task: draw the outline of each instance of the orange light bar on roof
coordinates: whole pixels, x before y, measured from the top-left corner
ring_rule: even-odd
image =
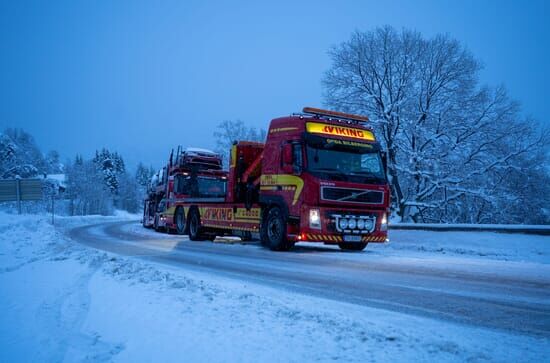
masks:
[[[322,116],[326,116],[340,119],[355,120],[353,121],[367,122],[369,121],[368,117],[364,116],[349,114],[344,113],[335,111],[325,110],[316,108],[308,107],[303,107],[303,113],[312,114]]]

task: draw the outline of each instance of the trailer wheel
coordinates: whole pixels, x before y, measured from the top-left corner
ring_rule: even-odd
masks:
[[[158,217],[159,216],[155,215],[153,225],[153,229],[158,232],[160,231],[160,229],[158,225]]]
[[[207,239],[207,235],[206,237],[202,232],[202,229],[200,223],[200,217],[199,213],[197,209],[194,209],[190,211],[189,222],[189,237],[191,241],[201,241]]]
[[[142,226],[145,228],[149,228],[151,227],[147,225],[147,221],[148,211],[147,203],[144,203],[144,207],[142,219]]]
[[[184,209],[182,207],[178,207],[176,210],[174,218],[175,218],[175,221],[177,234],[181,235],[185,234],[186,226],[186,221]]]
[[[342,242],[338,244],[340,248],[340,249],[344,250],[355,251],[361,251],[365,249],[368,244],[368,242],[360,243],[350,243]]]
[[[287,223],[280,208],[278,207],[273,207],[264,214],[261,225],[261,239],[262,245],[274,251],[288,251],[293,247],[294,243],[287,240]]]

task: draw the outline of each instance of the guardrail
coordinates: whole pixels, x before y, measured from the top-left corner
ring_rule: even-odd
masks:
[[[413,223],[396,223],[388,225],[390,230],[416,230],[439,231],[443,232],[446,231],[482,232],[514,233],[523,234],[550,235],[550,225],[510,225],[488,224],[435,224]]]

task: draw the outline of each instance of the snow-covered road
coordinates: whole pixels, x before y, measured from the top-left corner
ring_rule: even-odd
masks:
[[[509,256],[477,248],[469,251],[466,243],[453,251],[452,241],[431,251],[419,249],[417,253],[401,253],[402,257],[390,246],[372,245],[363,253],[346,253],[334,248],[317,245],[302,244],[291,253],[276,253],[263,249],[257,244],[226,243],[231,239],[217,239],[218,243],[204,242],[190,242],[186,237],[165,235],[143,229],[137,222],[125,221],[77,227],[69,231],[70,238],[92,247],[127,256],[135,256],[154,262],[215,273],[219,275],[339,301],[470,325],[541,337],[550,337],[550,269],[548,265],[522,261],[530,252],[539,257],[549,246],[543,246],[541,251],[532,251],[532,245],[525,243]],[[458,238],[482,240],[493,233],[461,233]],[[507,244],[506,238],[517,240],[517,236],[498,235]],[[394,237],[401,239],[414,232],[406,231]],[[453,233],[439,233],[440,238],[452,238]],[[522,237],[542,239],[539,243],[548,243],[548,237]],[[428,237],[433,239],[439,232],[431,232]],[[401,249],[407,244],[394,243]],[[408,250],[415,249],[410,243]],[[509,251],[512,246],[506,246],[505,250]]]
[[[348,253],[322,245],[305,244],[288,253],[273,253],[254,243],[242,245],[235,239],[218,239],[214,242],[191,242],[185,237],[157,233],[143,228],[129,216],[105,217],[58,217],[56,227],[52,226],[49,216],[13,215],[0,212],[0,362],[255,362],[465,362],[546,362],[550,352],[550,237],[479,233],[408,231],[391,231],[392,244],[371,245],[362,253]]]

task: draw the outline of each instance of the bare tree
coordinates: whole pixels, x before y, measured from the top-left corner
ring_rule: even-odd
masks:
[[[214,133],[214,137],[216,140],[216,151],[223,156],[225,165],[228,166],[229,154],[231,147],[235,141],[251,141],[264,142],[266,137],[266,130],[248,126],[241,120],[225,120],[218,124],[217,129]]]
[[[503,190],[504,183],[495,181],[507,177],[510,171],[531,162],[536,154],[540,163],[540,150],[548,146],[548,132],[537,132],[536,124],[521,117],[518,103],[509,98],[503,86],[493,89],[479,86],[480,63],[460,43],[446,35],[439,35],[427,40],[417,32],[406,30],[399,31],[388,26],[368,32],[355,32],[351,39],[331,49],[332,65],[323,78],[326,104],[340,110],[367,114],[388,151],[389,173],[393,198],[398,215],[404,220],[440,222],[467,222],[494,221],[500,217],[493,212],[510,194],[510,190]]]

